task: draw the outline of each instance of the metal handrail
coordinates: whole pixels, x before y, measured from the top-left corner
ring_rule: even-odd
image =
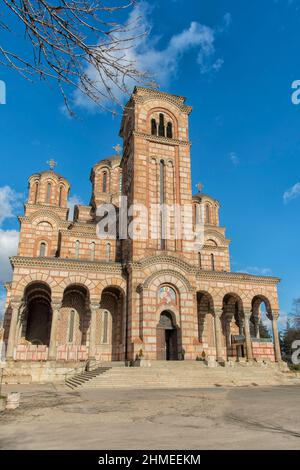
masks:
[[[76,375],[79,373],[85,372],[90,361],[91,360],[87,360],[83,365],[66,373],[65,376],[65,382],[68,378],[68,377]],[[101,366],[101,362],[97,362],[95,361],[92,366],[89,370],[91,371],[96,369]]]

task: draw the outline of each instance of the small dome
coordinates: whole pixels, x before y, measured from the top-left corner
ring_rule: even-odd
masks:
[[[208,200],[217,204],[220,206],[220,204],[218,200],[207,194],[202,193],[198,193],[198,194],[193,195],[193,200],[197,200],[201,202],[204,202]]]
[[[121,156],[119,155],[114,155],[107,157],[97,162],[94,166],[94,168],[99,165],[108,164],[110,166],[112,166],[113,163],[119,163],[121,160]]]

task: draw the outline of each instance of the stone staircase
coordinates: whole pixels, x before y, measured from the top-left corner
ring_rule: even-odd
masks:
[[[300,376],[292,372],[282,372],[277,364],[260,364],[238,363],[226,364],[226,366],[208,367],[202,362],[185,361],[167,362],[153,361],[149,367],[125,367],[123,363],[116,367],[112,366],[100,367],[91,372],[85,372],[70,379],[65,383],[72,388],[90,389],[94,388],[101,389],[136,389],[207,388],[217,386],[262,386],[275,385],[300,384]]]
[[[91,381],[95,379],[110,370],[110,367],[104,367],[100,366],[102,367],[97,367],[96,369],[89,371],[85,371],[74,375],[70,377],[65,380],[65,384],[70,388],[74,389],[78,387],[83,386],[87,384]]]

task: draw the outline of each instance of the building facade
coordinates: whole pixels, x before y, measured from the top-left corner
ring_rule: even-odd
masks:
[[[92,194],[89,206],[79,205],[75,207],[73,220],[68,219],[68,197],[70,186],[69,181],[51,169],[29,177],[29,192],[24,214],[20,219],[20,239],[17,257],[10,258],[13,269],[12,282],[7,284],[7,296],[4,330],[8,361],[84,361],[91,358],[100,361],[131,361],[142,355],[150,360],[197,360],[208,356],[220,361],[241,359],[281,361],[277,325],[279,311],[277,291],[278,278],[230,272],[229,241],[219,223],[219,202],[202,192],[192,197],[188,123],[191,107],[186,105],[183,97],[137,87],[124,110],[120,133],[123,140],[123,154],[110,157],[98,162],[91,171]],[[121,195],[130,207],[133,203],[148,208],[161,204],[193,207],[192,225],[196,225],[200,214],[204,240],[202,248],[197,251],[191,248],[191,240],[163,234],[161,214],[146,221],[146,227],[158,236],[120,237],[120,207]],[[117,236],[98,237],[97,226],[103,219],[96,209],[111,203],[116,209],[118,226]],[[270,322],[272,339],[260,338],[260,326],[262,305]],[[171,233],[175,217],[174,213],[171,217]]]

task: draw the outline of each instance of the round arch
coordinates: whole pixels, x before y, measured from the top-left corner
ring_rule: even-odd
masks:
[[[195,292],[189,281],[181,274],[172,270],[160,270],[162,271],[152,273],[148,278],[144,281],[143,286],[144,289],[157,288],[161,285],[166,284],[170,285],[174,285],[178,292]]]
[[[16,285],[14,288],[14,292],[22,298],[24,298],[26,287],[36,282],[42,283],[48,286],[52,293],[53,295],[53,292],[57,284],[55,280],[49,275],[42,273],[33,273],[23,277]]]

